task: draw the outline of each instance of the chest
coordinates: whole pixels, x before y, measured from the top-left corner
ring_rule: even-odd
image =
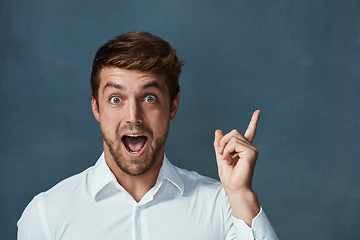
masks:
[[[130,203],[120,196],[110,198],[101,202],[79,205],[77,212],[68,212],[67,217],[51,226],[56,229],[54,239],[101,239],[105,240],[110,239],[143,240],[194,239],[199,240],[224,239],[224,217],[221,208],[220,203],[214,199],[196,198],[184,196],[167,196],[167,200],[160,196],[145,204],[135,204]]]

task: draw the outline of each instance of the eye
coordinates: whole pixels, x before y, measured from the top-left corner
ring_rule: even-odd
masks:
[[[115,97],[111,97],[110,100],[112,103],[117,104],[118,104],[122,101],[121,98],[114,96]]]
[[[156,97],[152,95],[148,95],[147,97],[146,95],[145,101],[149,103],[151,103],[155,101],[156,99]]]

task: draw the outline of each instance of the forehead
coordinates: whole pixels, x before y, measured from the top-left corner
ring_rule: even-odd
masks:
[[[141,86],[148,85],[156,87],[162,90],[168,89],[164,77],[149,72],[145,72],[137,70],[132,70],[122,69],[115,67],[103,67],[100,72],[99,76],[100,82],[99,87],[102,91],[106,89],[103,89],[113,85],[119,85],[123,89],[140,88]]]

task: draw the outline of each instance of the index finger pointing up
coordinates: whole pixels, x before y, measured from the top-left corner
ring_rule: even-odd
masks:
[[[256,132],[258,122],[260,115],[260,110],[256,110],[253,114],[250,122],[244,136],[248,141],[252,143],[254,139]]]

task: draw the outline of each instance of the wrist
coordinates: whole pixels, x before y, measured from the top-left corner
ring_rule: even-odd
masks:
[[[243,196],[250,195],[255,194],[255,193],[251,187],[252,186],[246,186],[234,188],[225,187],[223,186],[225,191],[228,196],[230,195],[235,196],[240,196],[245,195]]]
[[[260,209],[257,196],[254,191],[250,188],[245,188],[234,191],[234,190],[225,190],[226,193],[231,207],[232,213],[234,217],[242,220],[248,225],[251,227],[252,219],[259,213]]]

